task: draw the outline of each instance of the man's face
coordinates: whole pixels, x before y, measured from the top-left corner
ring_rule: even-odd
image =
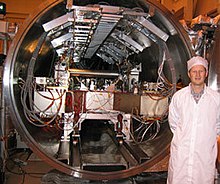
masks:
[[[203,65],[196,65],[192,67],[188,73],[188,75],[191,81],[192,85],[196,85],[198,86],[203,85],[206,78],[208,74],[208,73]]]

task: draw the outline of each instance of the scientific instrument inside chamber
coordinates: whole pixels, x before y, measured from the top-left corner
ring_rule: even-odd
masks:
[[[52,6],[46,11],[40,10],[39,17],[33,17],[32,23],[27,23],[22,35],[18,34],[15,45],[11,50],[12,54],[8,65],[10,70],[6,71],[5,78],[13,77],[13,82],[9,80],[5,82],[7,98],[12,104],[12,110],[16,119],[15,125],[21,135],[34,152],[63,172],[78,177],[92,178],[99,175],[100,179],[111,179],[128,177],[144,171],[163,159],[167,152],[172,135],[168,127],[167,118],[169,101],[175,91],[187,84],[187,79],[185,69],[185,62],[191,53],[180,27],[171,19],[163,14],[163,9],[151,3],[140,1],[134,2],[129,0],[125,6],[124,1],[118,2],[100,2],[90,3],[75,1],[73,5],[63,2]]]
[[[48,77],[34,75],[34,67],[27,70],[32,76],[25,81],[21,80],[21,98],[24,109],[24,114],[31,124],[38,127],[52,127],[57,126],[62,131],[60,138],[65,141],[69,141],[72,136],[76,145],[79,141],[82,124],[86,119],[99,121],[100,120],[110,122],[113,126],[114,136],[120,144],[125,144],[124,140],[137,144],[155,138],[159,132],[161,124],[166,120],[168,109],[168,101],[175,89],[171,81],[167,79],[163,73],[164,64],[169,54],[164,42],[169,38],[168,34],[163,31],[152,23],[149,18],[149,14],[145,13],[141,8],[133,9],[101,5],[95,5],[91,6],[72,6],[71,10],[66,14],[43,24],[46,40],[52,44],[56,57],[50,64],[50,72]],[[143,61],[137,58],[139,53],[141,53],[148,47],[156,43],[161,45],[153,46],[158,49],[159,63],[154,68],[158,72],[149,80],[142,71]],[[36,48],[40,47],[44,43],[42,38]],[[27,99],[34,94],[33,99],[27,103]],[[147,63],[148,58],[142,58]],[[120,122],[118,116],[121,116]],[[175,76],[174,72],[171,77]]]

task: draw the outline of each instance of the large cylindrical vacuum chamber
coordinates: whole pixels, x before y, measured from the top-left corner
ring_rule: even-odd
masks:
[[[105,180],[124,178],[143,172],[162,160],[168,153],[169,144],[172,136],[167,123],[167,108],[171,95],[180,87],[176,84],[180,77],[182,83],[187,84],[186,60],[192,55],[191,45],[188,41],[188,37],[182,27],[169,11],[155,1],[139,0],[102,1],[96,0],[74,0],[73,3],[60,0],[49,0],[39,6],[27,20],[14,39],[6,60],[4,75],[4,94],[7,105],[10,109],[14,124],[19,133],[34,153],[56,169],[73,176],[81,178]]]
[[[220,27],[218,26],[215,31],[214,38],[215,38],[213,46],[212,51],[208,59],[210,60],[209,72],[208,83],[211,88],[219,92],[220,91],[219,74],[220,68],[219,61],[220,55],[219,50],[220,44],[219,46],[220,36]]]

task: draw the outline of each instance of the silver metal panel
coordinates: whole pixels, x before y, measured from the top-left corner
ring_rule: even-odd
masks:
[[[100,50],[107,53],[112,57],[115,59],[113,60],[120,61],[124,58],[122,56],[115,52],[107,46],[105,44]]]
[[[100,11],[100,7],[96,7],[86,6],[74,6],[74,4],[71,8],[71,9],[85,11],[92,11],[99,12]]]
[[[142,52],[144,48],[138,43],[128,36],[124,34],[120,34],[119,38],[120,38],[131,45],[131,46],[136,48],[138,50]]]
[[[170,36],[156,26],[151,22],[143,17],[139,17],[141,18],[137,18],[136,21],[140,24],[147,28],[148,29],[153,33],[159,37],[161,39],[165,41],[167,41],[167,40],[169,37]]]
[[[68,13],[64,15],[48,22],[42,25],[45,31],[46,32],[47,32],[55,28],[64,24],[68,22],[68,19],[72,17],[72,13]]]
[[[139,51],[143,51],[144,48],[138,43],[128,36],[123,33],[117,32],[117,33],[115,32],[110,35],[121,43],[126,46],[130,49],[137,53],[139,53]]]
[[[110,6],[104,5],[100,5],[101,9],[102,9],[102,13],[106,13],[117,14],[123,11],[120,7],[116,6]]]
[[[112,15],[112,19],[111,22],[109,22],[109,16],[105,17],[106,16],[102,16],[98,26],[96,29],[96,30],[88,47],[84,57],[87,58],[91,58],[98,49],[103,43],[104,41],[108,36],[114,28],[121,17],[122,16],[118,16]],[[104,20],[107,18],[108,18],[108,21]],[[112,20],[113,20],[115,21],[112,22]]]
[[[63,44],[63,42],[71,39],[72,38],[72,34],[70,33],[68,33],[64,35],[51,41],[51,42],[54,47],[55,48]]]
[[[110,64],[114,64],[115,62],[112,58],[107,56],[106,54],[102,53],[97,53],[96,55],[103,59],[104,61]]]
[[[108,46],[105,47],[107,47],[115,52],[118,53],[118,55],[120,55],[122,57],[126,58],[127,54],[125,52],[124,53],[122,49],[118,48],[112,44],[108,44]],[[117,55],[117,54],[116,55]]]
[[[61,32],[62,30],[67,28],[73,25],[73,23],[71,22],[67,22],[63,24],[61,25],[63,26],[60,26],[57,28],[50,30],[50,33],[49,31],[48,36],[55,34],[58,32]]]
[[[94,24],[98,23],[98,20],[87,19],[83,18],[82,19],[78,18],[73,18],[69,17],[68,20],[69,21],[75,22],[78,23],[90,23],[88,24],[92,23]]]
[[[60,56],[63,54],[66,49],[64,48],[59,48],[61,49],[56,49],[57,54]]]

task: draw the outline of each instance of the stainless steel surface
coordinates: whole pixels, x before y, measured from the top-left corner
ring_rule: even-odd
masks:
[[[209,71],[208,84],[211,88],[220,92],[220,61],[219,63],[220,55],[220,51],[219,53],[220,45],[220,27],[218,26],[215,32],[214,38],[215,38],[213,49],[211,53],[212,53],[210,59],[209,57],[210,62]]]
[[[83,77],[83,75],[88,76],[104,76],[113,77],[117,77],[119,74],[115,72],[115,73],[111,71],[107,72],[92,70],[75,69],[74,69],[69,69],[70,74],[78,76],[82,75]]]
[[[148,29],[164,41],[166,42],[169,37],[168,34],[167,34],[161,30],[156,26],[152,23],[146,19],[142,17],[140,19],[136,19],[137,22],[142,25],[146,28]]]
[[[59,149],[65,155],[62,148],[59,144],[62,136],[62,132],[54,126],[37,127],[32,125],[25,116],[20,96],[21,90],[19,86],[19,80],[27,80],[30,74],[29,69],[33,69],[34,77],[50,77],[55,60],[54,58],[58,58],[60,46],[64,49],[68,46],[67,52],[73,53],[73,58],[79,61],[79,65],[75,64],[81,69],[86,69],[99,70],[104,68],[103,73],[113,70],[119,66],[130,67],[126,63],[128,59],[132,65],[142,64],[142,71],[139,77],[141,81],[149,81],[156,82],[158,75],[157,70],[165,57],[165,59],[163,75],[171,82],[171,86],[175,87],[178,76],[181,75],[186,84],[188,80],[186,74],[186,61],[192,54],[190,43],[188,43],[188,38],[183,29],[171,14],[156,1],[136,0],[109,1],[109,6],[104,4],[103,13],[119,14],[119,18],[116,17],[117,24],[113,23],[111,27],[112,31],[102,35],[101,40],[97,42],[98,35],[95,31],[100,29],[95,29],[99,24],[99,17],[103,14],[99,13],[102,1],[92,1],[96,6],[91,6],[91,1],[73,1],[74,5],[71,10],[67,10],[65,1],[59,0],[54,1],[48,0],[37,9],[29,18],[17,34],[9,51],[5,68],[4,79],[5,99],[13,117],[15,127],[20,133],[27,144],[37,155],[56,169],[73,176],[83,178],[98,180],[107,180],[125,178],[140,173],[149,168],[164,158],[168,153],[169,144],[172,136],[165,120],[161,125],[160,130],[156,138],[145,143],[140,144],[139,147],[151,159],[147,159],[142,163],[138,163],[131,161],[132,165],[123,170],[103,172],[104,171],[89,171],[74,165],[64,163],[55,157]],[[95,36],[95,43],[100,44],[98,49],[94,44],[93,55],[89,53],[89,59],[84,57],[87,48],[92,42],[92,38],[88,37],[86,45],[78,36],[73,34],[77,30],[84,31],[85,34],[89,30],[90,36]],[[146,16],[145,14],[152,24],[145,24],[144,36],[139,28],[133,29],[129,22],[134,21],[136,16]],[[113,44],[112,49],[119,54],[119,61],[110,56],[102,47]],[[125,159],[131,160],[132,154],[122,146],[118,145],[119,151],[122,151]],[[99,57],[95,54],[105,56],[108,63],[103,60],[101,65],[98,65]],[[62,36],[68,35],[72,33],[72,37],[66,38],[61,40]],[[80,14],[77,15],[77,11],[83,13],[85,17],[81,19]],[[117,39],[114,39],[114,34],[120,32]],[[154,10],[153,14],[149,14],[149,10]],[[157,27],[153,27],[155,31],[155,34],[152,28],[153,23]],[[99,159],[104,156],[98,153]],[[126,15],[122,10],[128,10]],[[78,159],[72,162],[78,164]],[[43,41],[42,47],[38,42]],[[108,22],[113,21],[110,16]],[[74,30],[68,29],[71,25]],[[104,144],[99,138],[100,144]],[[143,11],[141,13],[135,9]],[[92,22],[86,20],[90,18]],[[73,155],[79,153],[75,151]],[[94,129],[92,133],[96,133]],[[74,19],[76,15],[76,22]]]

